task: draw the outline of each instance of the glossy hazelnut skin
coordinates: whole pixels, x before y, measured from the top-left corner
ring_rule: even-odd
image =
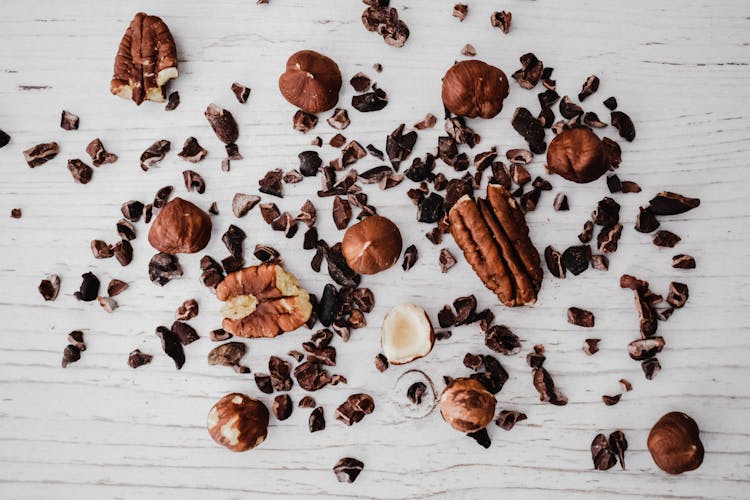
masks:
[[[659,419],[652,429],[648,436],[647,445],[653,459],[657,466],[669,474],[678,474],[696,469],[702,464],[704,453],[704,448],[699,436],[700,431],[695,421],[686,414],[679,412],[670,412]]]
[[[609,161],[607,151],[601,139],[588,127],[575,127],[561,132],[552,139],[547,151],[547,171],[557,174],[570,181],[578,183],[588,183],[596,180],[606,173],[609,167]]]
[[[375,215],[366,218],[354,225],[349,227],[345,233],[342,243],[342,252],[348,265],[356,272],[360,274],[371,275],[385,270],[393,266],[400,256],[402,245],[402,238],[398,227],[390,220],[381,216]]]
[[[441,417],[455,429],[465,433],[474,432],[484,428],[493,420],[496,403],[495,397],[477,380],[470,378],[458,378],[449,384],[440,395],[439,402]]]
[[[447,71],[443,79],[442,88],[442,100],[447,109],[455,115],[472,118],[478,117],[485,118],[494,118],[502,109],[504,99],[509,95],[509,86],[507,77],[503,71],[480,60],[459,61]]]
[[[230,393],[221,398],[212,408],[208,414],[207,423],[208,431],[215,442],[233,451],[241,452],[254,448],[266,439],[269,420],[269,411],[263,403],[240,393]]]
[[[279,77],[279,88],[284,98],[290,103],[308,113],[317,113],[329,110],[336,105],[342,84],[341,73],[337,64],[330,58],[314,51],[304,50],[294,54],[288,59],[285,72]]]
[[[178,197],[171,200],[160,210],[149,230],[148,238],[149,243],[156,249],[167,254],[194,253],[206,248],[211,236],[212,224],[209,215],[197,206]]]

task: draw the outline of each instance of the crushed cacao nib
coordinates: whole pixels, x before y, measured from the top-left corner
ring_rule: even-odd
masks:
[[[458,147],[455,140],[449,136],[440,136],[438,139],[438,157],[449,166],[454,166],[458,153]]]
[[[151,219],[153,215],[153,204],[149,203],[144,206],[144,221],[146,224],[150,223]]]
[[[584,114],[583,119],[583,123],[588,126],[594,128],[606,128],[607,124],[600,120],[597,114],[594,112],[589,111]]]
[[[42,143],[23,151],[24,158],[30,168],[34,168],[42,165],[54,158],[59,152],[59,146],[55,141],[50,143]]]
[[[474,314],[471,323],[477,323],[481,331],[485,333],[487,332],[495,318],[494,313],[489,309],[486,309]]]
[[[589,245],[570,246],[564,251],[561,258],[561,262],[565,269],[576,276],[588,269],[591,256],[591,249]]]
[[[417,134],[414,130],[404,134],[405,124],[401,123],[386,139],[386,152],[394,170],[398,171],[401,162],[408,158],[412,151],[417,141]]]
[[[93,169],[89,166],[79,159],[70,159],[67,163],[67,167],[71,174],[75,182],[82,184],[87,184],[92,179],[93,173]]]
[[[496,394],[501,391],[509,376],[507,372],[496,358],[490,355],[484,355],[483,359],[485,370],[484,372],[476,373],[472,374],[470,377],[482,383],[489,392]]]
[[[622,188],[622,184],[619,178],[615,173],[611,175],[607,176],[606,180],[609,191],[611,193],[621,192]]]
[[[424,118],[420,121],[414,124],[413,127],[418,130],[422,130],[432,128],[436,125],[437,120],[435,116],[431,113],[427,113]],[[465,48],[470,46],[468,43]]]
[[[272,224],[274,220],[278,219],[282,215],[275,203],[269,202],[267,203],[261,203],[259,206],[263,220],[268,224]]]
[[[445,201],[443,197],[435,192],[433,192],[419,202],[417,213],[417,220],[420,222],[435,223],[443,216],[445,208]]]
[[[98,296],[100,285],[99,279],[91,272],[88,272],[82,275],[82,282],[78,290],[74,295],[77,300],[89,302],[95,300]],[[44,291],[42,293],[42,285],[40,285],[40,291],[47,301]],[[57,281],[57,286],[59,289],[59,278]],[[46,280],[41,283],[44,284]]]
[[[114,244],[112,248],[114,256],[121,266],[125,266],[129,265],[132,261],[133,257],[133,248],[128,240],[123,239],[118,242]]]
[[[623,227],[620,223],[602,228],[597,237],[597,240],[599,251],[603,253],[612,253],[616,251],[618,247],[618,243],[622,232]]]
[[[247,213],[259,203],[260,197],[256,195],[251,195],[240,193],[236,193],[233,198],[232,207],[233,214],[238,218],[244,217]]]
[[[162,325],[156,328],[156,335],[161,339],[162,349],[174,362],[177,369],[181,369],[185,362],[185,356],[183,347],[177,335]]]
[[[134,225],[129,221],[125,219],[120,219],[116,224],[116,229],[119,235],[122,239],[130,241],[136,238],[136,234]]]
[[[645,376],[646,380],[652,380],[661,369],[660,363],[656,357],[653,357],[642,362],[641,366]]]
[[[326,326],[330,326],[333,322],[335,318],[337,305],[338,293],[335,286],[329,283],[325,287],[322,295],[319,301],[316,311],[318,318],[322,325]]]
[[[275,397],[272,404],[272,411],[275,417],[280,421],[285,420],[290,417],[293,409],[293,403],[290,396],[287,394],[283,394]]]
[[[609,439],[609,443],[612,450],[617,456],[619,460],[622,469],[625,470],[624,454],[628,447],[628,443],[623,432],[620,429],[610,434]]]
[[[333,206],[332,215],[336,229],[342,230],[346,228],[351,220],[352,214],[351,206],[347,199],[343,198],[340,196],[336,196],[333,201]]]
[[[154,356],[141,352],[138,348],[129,353],[128,360],[128,364],[131,368],[135,369],[141,366],[152,363],[151,362]]]
[[[61,128],[67,131],[74,130],[78,130],[80,120],[78,116],[68,111],[63,110],[61,114],[61,119],[60,124]]]
[[[140,165],[143,171],[147,171],[152,167],[162,161],[167,152],[171,149],[171,142],[163,139],[155,142],[142,153],[140,159]]]
[[[637,193],[641,192],[641,190],[640,186],[636,183],[632,181],[622,181],[621,186],[621,191],[624,193]]]
[[[262,373],[254,373],[254,380],[258,389],[263,393],[268,394],[273,394],[273,389],[270,375]]]
[[[373,145],[369,143],[366,147],[367,150],[370,155],[375,157],[382,161],[383,159],[384,161],[384,153]]]
[[[118,279],[112,279],[109,283],[107,289],[107,293],[109,297],[114,297],[118,295],[127,289],[129,285],[125,282]]]
[[[542,61],[538,60],[536,56],[532,53],[526,53],[520,57],[521,68],[512,74],[512,76],[523,89],[531,89],[535,87],[539,81],[542,75],[544,67]],[[508,19],[508,29],[510,23],[510,19]],[[493,22],[494,20],[494,13],[493,15]]]
[[[384,109],[388,103],[388,98],[386,92],[382,89],[373,86],[373,91],[352,96],[351,103],[354,108],[361,112],[375,112]]]
[[[604,147],[607,152],[609,163],[609,170],[616,170],[619,166],[621,162],[621,149],[619,145],[615,142],[607,137],[602,137],[602,143]]]
[[[374,296],[372,292],[369,288],[355,288],[352,293],[352,299],[357,307],[364,313],[370,313],[374,307],[375,303]]]
[[[301,408],[315,408],[316,404],[316,403],[315,399],[310,396],[305,396],[299,400],[298,406]]]
[[[197,316],[199,312],[199,308],[198,303],[195,299],[188,299],[183,302],[178,308],[175,316],[176,320],[181,321],[186,321],[191,319]]]
[[[192,163],[196,163],[204,159],[207,154],[207,152],[198,142],[196,138],[191,136],[185,142],[181,151],[178,155],[182,159]]]
[[[446,176],[441,172],[436,175],[433,180],[433,187],[436,191],[440,191],[445,190],[448,184],[448,180]]]
[[[487,331],[485,337],[485,345],[492,351],[506,355],[514,355],[521,351],[521,343],[517,335],[516,335],[506,327],[501,325],[492,325]]]
[[[200,278],[202,283],[209,288],[214,289],[224,278],[223,267],[211,257],[207,255],[201,258],[200,262],[200,266],[202,273]]]
[[[591,443],[591,451],[593,463],[596,470],[608,470],[615,466],[617,462],[617,458],[615,453],[611,448],[605,434],[598,434]]]
[[[19,208],[12,208],[10,214],[11,218],[18,219],[20,219],[22,216],[22,210]]]
[[[168,201],[170,196],[174,189],[170,184],[159,189],[156,193],[153,202],[153,207],[159,209],[163,207]]]
[[[606,406],[612,406],[617,404],[620,400],[622,395],[618,394],[613,396],[607,395],[603,395],[602,398],[603,401]]]
[[[420,182],[425,181],[428,177],[432,175],[432,171],[434,167],[434,158],[430,155],[428,155],[426,161],[424,161],[418,157],[413,160],[412,164],[404,173],[405,176],[414,182]]]
[[[628,380],[624,379],[619,379],[619,383],[623,391],[628,392],[632,391],[632,385]]]
[[[222,236],[222,241],[232,256],[241,258],[243,254],[243,243],[246,238],[245,232],[237,226],[232,223],[227,230]]]
[[[227,154],[227,160],[241,160],[244,158],[239,151],[238,146],[233,143],[225,144],[225,150]]]
[[[297,233],[298,227],[295,218],[288,212],[283,212],[278,218],[274,220],[271,224],[272,229],[276,231],[283,231],[286,238],[291,238]]]
[[[310,200],[306,200],[302,206],[300,210],[300,214],[295,219],[299,221],[305,223],[308,227],[312,228],[315,224],[317,219],[316,215],[317,213],[314,205]]]
[[[457,144],[467,144],[471,149],[480,142],[481,138],[474,130],[467,126],[463,117],[455,116],[457,117],[452,117],[446,118],[444,127],[449,136],[453,138]]]
[[[453,325],[457,326],[467,324],[473,322],[477,304],[476,299],[474,295],[468,295],[470,296],[460,297],[454,300],[453,306],[456,311],[456,317]]]
[[[515,425],[515,424],[519,422],[527,419],[527,415],[519,411],[507,410],[501,410],[495,422],[497,426],[507,431],[511,430]]]
[[[102,297],[97,297],[97,301],[103,310],[108,313],[112,313],[118,307],[118,303],[113,299],[109,297]]]
[[[364,467],[364,463],[356,459],[349,457],[342,458],[334,465],[333,470],[339,483],[353,483],[362,471]]]
[[[251,92],[250,88],[237,82],[233,82],[231,86],[231,90],[234,94],[240,104],[246,103],[248,99]]]
[[[339,133],[338,133],[332,137],[329,141],[329,145],[330,145],[335,148],[340,148],[345,144],[347,140],[346,137]]]
[[[676,308],[682,308],[687,301],[689,297],[689,290],[687,285],[683,283],[675,282],[670,282],[669,293],[666,300],[670,304]]]
[[[531,181],[531,177],[529,173],[523,165],[517,164],[510,164],[510,174],[511,178],[517,185],[522,186],[526,184]]]
[[[11,138],[10,137],[7,133],[1,130],[0,131],[0,148],[4,147],[9,143]]]
[[[549,89],[545,91],[538,94],[538,98],[540,105],[543,109],[546,108],[551,108],[560,98],[559,94],[554,90]]]
[[[358,393],[348,397],[346,401],[337,408],[335,414],[335,418],[340,421],[349,426],[362,420],[367,415],[373,412],[375,408],[374,401],[371,396],[363,393]]]
[[[371,82],[370,78],[362,72],[359,72],[350,79],[350,83],[354,90],[361,93],[366,91],[370,88]]]
[[[351,123],[346,110],[342,108],[335,108],[333,115],[326,120],[329,125],[333,128],[338,130],[342,130],[347,128]]]
[[[609,97],[603,101],[604,106],[611,111],[614,111],[617,107],[617,101],[615,97],[611,96],[612,97]]]
[[[587,328],[593,328],[595,323],[595,319],[593,314],[589,311],[576,307],[570,307],[567,312],[568,323],[579,326]]]
[[[318,122],[318,119],[316,115],[302,111],[303,110],[297,110],[293,116],[293,129],[301,132],[305,134],[316,127]]]
[[[454,5],[452,15],[458,19],[459,21],[463,21],[466,17],[468,13],[469,8],[467,4],[462,4],[458,3]]]
[[[398,16],[398,11],[394,8],[388,8],[387,3],[381,0],[377,0],[374,2],[367,1],[366,3],[371,6],[364,10],[361,19],[363,24],[368,31],[373,31],[382,36],[386,44],[399,48],[405,44],[409,36],[409,30],[407,26]]]
[[[179,92],[175,91],[169,94],[165,108],[166,111],[173,111],[179,106],[180,102],[180,97]]]
[[[199,336],[193,327],[186,323],[182,321],[175,321],[171,326],[171,330],[178,338],[180,342],[184,347],[199,339]]]
[[[118,158],[117,155],[107,152],[99,138],[96,138],[89,143],[86,148],[86,151],[91,158],[94,166],[98,167],[104,164],[116,162]]]
[[[605,197],[598,202],[597,207],[592,213],[592,219],[595,224],[602,226],[610,226],[618,223],[619,219],[620,205],[610,197]]]
[[[223,329],[219,328],[211,331],[210,334],[210,338],[212,342],[220,342],[231,339],[234,335],[228,332]]]
[[[630,142],[634,140],[636,136],[636,131],[633,123],[630,117],[622,111],[611,111],[611,123],[618,131],[620,136]]]
[[[194,190],[200,194],[202,194],[205,192],[206,186],[205,182],[202,176],[196,172],[192,170],[184,170],[183,175],[184,182],[187,192]]]
[[[661,247],[673,248],[681,239],[678,235],[666,230],[658,230],[654,235],[652,239],[654,245]]]
[[[182,276],[183,272],[177,256],[161,252],[154,255],[149,262],[148,271],[150,280],[156,285],[163,286],[171,280]]]
[[[293,382],[290,375],[291,373],[291,363],[276,356],[270,356],[268,363],[268,367],[272,386],[275,391],[288,391],[293,387]]]
[[[303,239],[303,249],[309,250],[314,248],[315,250],[318,239],[318,233],[316,228],[312,227],[307,230],[304,234]]]
[[[584,224],[583,231],[579,233],[578,238],[582,243],[586,243],[590,242],[593,236],[593,232],[594,226],[592,220],[587,220]]]
[[[583,115],[583,111],[581,107],[575,103],[567,95],[562,98],[560,102],[559,107],[560,114],[566,119],[570,120],[575,119]]]
[[[674,312],[675,309],[674,306],[661,306],[655,309],[655,313],[656,317],[659,321],[667,321],[671,316]]]
[[[382,372],[389,368],[389,363],[386,357],[381,353],[379,353],[375,358],[374,362],[376,369],[380,372]]]
[[[308,420],[309,432],[315,432],[320,431],[325,429],[325,420],[324,416],[323,407],[318,406],[311,413]]]
[[[312,342],[306,342],[302,344],[303,348],[307,353],[306,357],[307,361],[318,363],[328,366],[335,366],[336,362],[336,349],[330,346],[317,346]]]
[[[566,269],[562,261],[562,255],[551,246],[546,246],[544,254],[546,264],[551,274],[557,278],[564,279],[566,274]]]
[[[361,279],[360,275],[354,272],[348,265],[341,252],[341,243],[339,242],[328,249],[324,254],[326,258],[329,275],[337,283],[342,286],[357,287]]]
[[[654,337],[638,339],[633,341],[628,344],[628,349],[630,357],[635,360],[640,361],[654,357],[662,350],[665,345],[664,337],[656,336]]]
[[[449,269],[453,267],[457,262],[455,258],[449,250],[445,248],[440,250],[439,258],[439,262],[441,270],[441,273],[447,273]]]
[[[590,356],[594,354],[599,351],[599,344],[602,339],[594,338],[585,339],[583,346],[583,350],[586,355]]]
[[[446,187],[446,192],[444,202],[445,210],[450,210],[453,206],[462,196],[466,195],[473,196],[473,189],[470,183],[467,182],[462,179],[450,179]],[[435,198],[435,202],[440,201]]]
[[[594,269],[602,271],[608,271],[609,262],[608,258],[604,255],[591,255],[591,265]]]
[[[390,167],[386,165],[375,167],[368,170],[359,174],[359,179],[366,184],[371,184],[378,183],[385,177],[386,177],[394,172]]]
[[[72,331],[68,334],[67,338],[68,342],[76,347],[81,351],[86,351],[86,345],[84,341],[84,335],[82,331],[75,330],[77,331]]]
[[[219,365],[232,367],[238,365],[241,359],[246,354],[246,344],[240,342],[232,341],[220,345],[212,349],[207,356],[208,365]]]
[[[692,256],[684,254],[678,254],[672,257],[672,267],[678,269],[696,269],[696,261]]]
[[[544,129],[541,125],[526,108],[520,107],[515,110],[511,123],[513,127],[527,142],[531,151],[536,154],[540,154],[546,152],[546,146]]]
[[[299,162],[299,170],[302,175],[308,177],[313,177],[317,175],[322,164],[322,160],[316,151],[304,151],[298,154]]]
[[[500,12],[494,12],[491,16],[491,24],[492,26],[500,29],[504,34],[508,34],[510,30],[512,22],[512,12],[502,11]]]
[[[422,398],[426,392],[427,386],[422,382],[414,382],[407,390],[407,397],[410,402],[415,405],[420,405],[422,402]]]
[[[281,198],[283,197],[282,190],[283,171],[280,169],[272,169],[266,173],[264,177],[258,181],[259,185],[259,191],[262,193]]]
[[[569,211],[569,205],[567,197],[564,193],[558,193],[555,197],[553,204],[553,208],[557,211]]]
[[[92,240],[90,244],[91,248],[94,258],[99,259],[108,258],[113,256],[112,246],[101,240]]]
[[[454,326],[456,322],[456,318],[453,310],[450,305],[445,305],[438,313],[438,321],[441,328],[445,328]]]
[[[567,398],[557,389],[551,376],[545,368],[541,367],[533,369],[533,380],[534,386],[540,394],[540,401],[546,402],[558,406],[563,406],[567,404]]]
[[[449,330],[443,330],[435,333],[435,336],[436,340],[441,341],[450,339],[453,333]]]
[[[653,212],[648,208],[639,207],[639,213],[636,218],[635,227],[636,231],[643,233],[650,233],[656,230],[660,225],[660,223],[657,219]]]
[[[415,245],[409,245],[404,252],[403,258],[402,267],[404,271],[408,271],[414,266],[418,259],[418,251]]]
[[[81,356],[81,352],[79,348],[74,345],[69,344],[65,347],[63,351],[63,355],[61,364],[62,368],[66,368],[70,364],[79,361]]]
[[[465,434],[470,437],[476,441],[479,445],[486,449],[491,446],[491,440],[488,433],[486,427],[477,431]]]
[[[600,81],[598,77],[594,75],[590,75],[586,80],[582,86],[582,89],[578,96],[579,101],[583,102],[586,98],[595,93],[598,89]]]
[[[648,210],[655,215],[676,215],[684,213],[699,206],[701,200],[697,198],[689,198],[679,194],[670,192],[660,192],[653,198],[649,202]]]
[[[541,177],[537,176],[532,182],[532,186],[536,189],[543,191],[552,191],[552,185],[545,179]]]
[[[552,108],[542,108],[536,120],[541,124],[543,128],[551,128],[555,122],[555,116],[554,112]]]

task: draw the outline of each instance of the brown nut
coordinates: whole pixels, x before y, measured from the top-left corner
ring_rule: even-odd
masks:
[[[187,253],[195,253],[206,247],[211,237],[212,224],[209,215],[197,206],[178,197],[168,202],[159,212],[149,231],[148,238],[150,244],[159,251],[170,254]]]
[[[279,88],[282,94],[287,101],[308,113],[317,113],[329,110],[335,106],[338,101],[339,92],[342,85],[342,78],[338,65],[331,59],[319,53],[309,50],[303,50],[292,55],[287,61],[286,70],[279,78]]]
[[[277,264],[262,264],[245,268],[227,275],[225,279],[216,287],[216,295],[219,300],[226,302],[221,311],[224,317],[222,328],[226,331],[238,336],[248,338],[275,337],[282,333],[294,330],[305,324],[313,311],[308,292],[302,289],[296,277]]]
[[[607,151],[601,139],[590,129],[586,127],[576,127],[564,130],[554,137],[547,150],[547,171],[557,174],[568,180],[578,183],[589,183],[601,177],[609,169],[609,161]]]
[[[695,421],[686,414],[679,412],[670,412],[660,418],[649,433],[647,445],[654,461],[658,467],[670,474],[678,474],[696,469],[701,465],[704,455],[704,448],[699,436],[700,431]]]
[[[269,411],[263,403],[240,393],[230,393],[221,398],[212,408],[208,414],[207,423],[208,431],[215,442],[233,451],[246,451],[255,447],[262,443],[266,439],[269,420]]]
[[[486,427],[493,420],[496,403],[494,395],[487,390],[484,385],[477,380],[470,378],[459,378],[452,381],[443,391],[440,396],[439,401],[441,416],[455,429],[466,433],[478,431]]]
[[[384,319],[381,330],[381,345],[385,356],[390,363],[394,365],[405,364],[429,354],[434,345],[435,339],[434,329],[426,312],[420,306],[413,304],[400,304],[391,309]]]
[[[168,81],[178,76],[178,67],[175,43],[167,25],[158,17],[139,12],[133,19],[122,38],[115,61],[111,89],[112,94],[132,100],[139,106],[144,100],[165,102],[165,86]]]
[[[507,78],[503,71],[480,60],[469,60],[456,63],[447,71],[443,79],[442,90],[442,99],[448,110],[457,115],[466,117],[494,118],[502,109],[504,99],[509,95],[509,86]]]
[[[375,215],[366,218],[346,230],[342,243],[342,252],[348,265],[356,272],[360,274],[371,275],[385,270],[393,266],[400,256],[402,245],[402,239],[398,227],[390,220],[381,216]]]

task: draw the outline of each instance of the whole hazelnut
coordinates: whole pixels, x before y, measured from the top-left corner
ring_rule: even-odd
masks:
[[[230,393],[221,398],[210,410],[207,420],[208,431],[215,442],[233,451],[244,451],[254,448],[266,439],[269,420],[269,411],[263,403],[240,393]]]
[[[547,171],[557,174],[568,180],[578,183],[589,183],[599,178],[609,169],[609,162],[606,149],[601,139],[588,127],[576,127],[564,130],[554,137],[547,150]]]
[[[211,237],[212,223],[208,214],[195,205],[178,197],[170,201],[160,210],[149,231],[148,238],[150,244],[159,251],[170,254],[187,253],[195,253],[206,247]]]
[[[375,274],[391,267],[399,258],[402,247],[402,239],[398,227],[388,219],[381,216],[375,215],[366,218],[346,230],[342,243],[342,252],[348,265],[357,273],[368,275]]]
[[[507,78],[503,71],[480,60],[459,61],[447,71],[443,79],[442,88],[442,99],[446,108],[454,114],[466,117],[494,118],[502,109],[504,99],[509,95],[509,86]]]
[[[700,431],[695,421],[689,416],[680,412],[670,412],[660,418],[649,433],[647,445],[654,461],[658,467],[670,474],[678,474],[696,469],[701,465],[704,455],[704,448],[699,436]]]
[[[459,378],[452,381],[442,392],[439,399],[440,411],[443,419],[455,429],[466,433],[478,431],[486,427],[493,420],[496,403],[495,397],[477,380],[470,378]]]
[[[282,94],[287,101],[308,113],[317,113],[329,110],[335,106],[338,101],[338,95],[343,82],[338,65],[331,59],[319,53],[309,50],[303,50],[294,54],[288,59],[285,72],[279,77],[279,88]]]

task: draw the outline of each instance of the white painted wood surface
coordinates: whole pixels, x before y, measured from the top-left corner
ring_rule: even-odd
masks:
[[[412,33],[404,49],[390,48],[360,25],[360,1],[275,1],[260,7],[250,0],[200,2],[0,1],[0,128],[11,134],[12,143],[0,151],[0,339],[0,497],[5,498],[559,498],[748,498],[750,485],[748,277],[748,151],[750,143],[750,3],[738,1],[473,1],[463,24],[451,17],[452,1],[395,0]],[[218,303],[198,282],[198,255],[181,257],[186,276],[160,289],[147,281],[146,225],[139,223],[133,264],[122,269],[115,260],[94,261],[88,248],[91,238],[114,240],[120,204],[127,199],[149,200],[160,186],[173,183],[177,193],[206,207],[215,199],[221,210],[207,254],[225,256],[219,236],[232,221],[230,199],[236,191],[256,192],[258,178],[270,167],[295,168],[297,155],[317,133],[326,141],[335,133],[323,119],[312,135],[291,131],[292,108],[278,94],[276,81],[288,55],[302,48],[318,49],[338,61],[346,79],[363,70],[388,92],[390,102],[385,111],[364,115],[349,107],[352,89],[346,84],[340,98],[353,120],[345,136],[383,147],[385,136],[399,123],[413,124],[429,112],[441,116],[440,78],[468,41],[477,47],[478,57],[513,73],[523,52],[534,51],[554,72],[560,94],[576,94],[587,74],[599,74],[602,87],[586,106],[606,117],[601,101],[612,94],[637,125],[637,141],[624,144],[620,177],[640,183],[644,192],[617,196],[626,228],[609,272],[589,271],[576,279],[556,280],[547,274],[536,306],[510,310],[499,305],[462,260],[446,275],[439,274],[438,248],[429,243],[402,186],[389,192],[367,189],[379,210],[399,224],[407,244],[416,243],[421,259],[407,274],[398,267],[363,280],[378,300],[368,328],[353,333],[350,343],[335,342],[341,360],[336,370],[350,382],[313,394],[325,406],[327,430],[310,435],[306,410],[296,409],[287,422],[272,421],[268,439],[258,450],[236,455],[212,443],[205,429],[205,414],[216,399],[232,390],[259,396],[251,377],[205,363],[209,330],[219,325]],[[486,450],[448,427],[435,412],[419,421],[405,418],[393,387],[398,376],[410,367],[428,371],[440,388],[442,374],[465,375],[461,360],[465,352],[488,352],[476,327],[460,327],[427,358],[380,374],[373,365],[382,317],[394,305],[408,300],[421,304],[433,315],[456,296],[473,293],[524,340],[524,353],[500,360],[511,374],[497,406],[527,412],[528,418],[509,433],[491,425],[492,447]],[[124,29],[138,9],[164,17],[177,41],[181,75],[172,88],[181,91],[182,106],[168,114],[157,104],[134,105],[109,94],[112,61]],[[624,346],[638,334],[631,294],[618,289],[617,279],[624,271],[647,279],[661,292],[675,279],[690,285],[690,302],[659,328],[668,344],[660,358],[664,370],[649,383]],[[604,180],[582,187],[551,176],[555,191],[543,194],[539,209],[527,216],[537,248],[571,245],[596,201],[607,194]],[[655,467],[644,444],[651,425],[668,410],[685,410],[700,424],[707,457],[700,470],[670,478]],[[684,238],[674,250],[659,249],[631,227],[638,207],[663,188],[702,198],[701,208],[662,223]],[[172,322],[175,308],[189,296],[199,299],[202,314],[191,322],[205,337],[186,349],[188,361],[180,372],[161,351],[153,327]],[[309,269],[310,252],[301,250],[301,234],[288,241],[263,224],[257,208],[238,223],[249,233],[246,249],[260,242],[276,246],[307,288],[319,292],[327,279]],[[516,105],[537,109],[536,95],[513,85],[505,110],[495,120],[470,122],[484,138],[476,151],[524,146],[508,122]],[[234,162],[230,174],[218,169],[223,150],[201,114],[210,101],[228,107],[240,123],[243,161]],[[89,270],[130,282],[113,315],[73,298],[81,274]],[[571,402],[563,408],[539,403],[524,356],[536,342],[547,346],[547,366]],[[626,470],[593,471],[589,449],[594,434],[623,428],[629,441]],[[96,136],[121,160],[97,169],[90,185],[74,185],[64,162],[85,155],[84,146]],[[330,200],[315,199],[316,180],[286,187],[279,207],[296,212],[308,196],[318,206],[321,236],[331,241],[340,237],[330,219]],[[192,134],[210,151],[197,168],[208,184],[206,195],[186,194],[180,172],[189,167],[174,152]],[[267,357],[299,345],[310,334],[304,329],[273,340],[250,341],[246,362],[255,371],[264,371]],[[377,411],[350,429],[333,419],[334,408],[350,394],[362,390],[375,396]],[[28,169],[20,151],[50,139],[61,143],[61,155],[41,168]],[[160,166],[144,174],[137,165],[141,151],[160,137],[173,141],[173,151]],[[88,346],[81,361],[64,370],[59,365],[67,331],[84,329]],[[337,483],[330,467],[343,455],[363,459],[366,468],[354,485]],[[64,277],[58,301],[44,304],[36,290],[39,280],[51,271]],[[565,310],[575,304],[596,313],[596,328],[588,332],[566,323]],[[509,36],[489,27],[490,11],[512,10],[514,28]],[[125,362],[134,347],[156,355],[153,364],[134,371]],[[635,385],[616,407],[604,407],[600,395],[618,393],[622,376]],[[62,108],[81,115],[81,129],[67,133],[57,125]],[[669,267],[674,253],[694,254],[699,268],[686,272]],[[228,89],[233,80],[252,86],[250,102],[240,106]],[[420,133],[416,155],[433,149],[439,128]],[[589,358],[580,350],[584,337],[602,337],[601,352]],[[555,213],[550,206],[556,191],[568,193],[571,212]],[[541,157],[531,166],[532,175],[544,175]],[[7,217],[12,207],[24,209],[21,221]],[[460,255],[450,237],[443,245]],[[369,157],[358,168],[379,164]],[[324,160],[337,153],[326,145]],[[370,68],[382,62],[382,75]]]

